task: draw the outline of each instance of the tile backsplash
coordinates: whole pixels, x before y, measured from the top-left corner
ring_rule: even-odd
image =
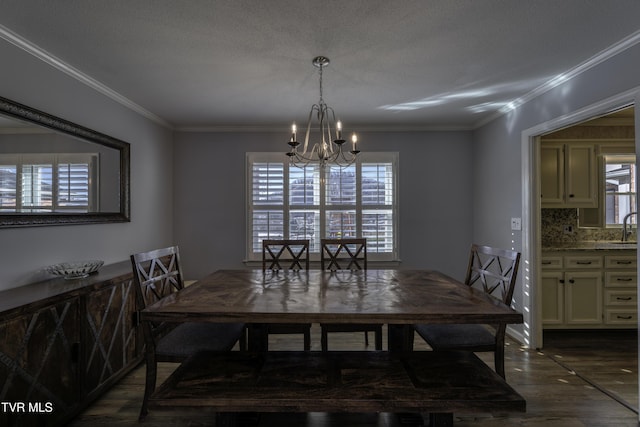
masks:
[[[555,243],[569,243],[587,241],[611,241],[620,240],[622,232],[620,229],[578,228],[578,222],[577,209],[541,209],[541,238],[542,246],[551,246]],[[629,240],[636,240],[635,226]],[[571,232],[567,233],[564,230],[566,226],[571,227]]]

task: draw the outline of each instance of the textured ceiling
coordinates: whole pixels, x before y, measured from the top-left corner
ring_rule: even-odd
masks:
[[[338,0],[313,1],[285,0],[133,0],[23,0],[0,2],[0,24],[10,34],[19,36],[176,128],[232,127],[237,126],[288,127],[292,120],[305,123],[311,104],[318,100],[318,70],[310,64],[313,57],[324,54],[332,61],[324,73],[324,99],[344,121],[345,127],[472,128],[494,117],[506,105],[637,33],[640,26],[640,0],[471,0]]]

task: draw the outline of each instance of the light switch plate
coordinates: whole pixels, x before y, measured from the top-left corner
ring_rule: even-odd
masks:
[[[511,230],[517,231],[521,231],[522,230],[521,219],[522,218],[511,218]]]

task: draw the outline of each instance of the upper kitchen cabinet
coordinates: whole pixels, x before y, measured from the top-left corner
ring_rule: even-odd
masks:
[[[598,206],[598,198],[597,161],[594,144],[572,143],[573,144],[542,142],[540,151],[541,175],[541,203],[543,208],[589,208]]]

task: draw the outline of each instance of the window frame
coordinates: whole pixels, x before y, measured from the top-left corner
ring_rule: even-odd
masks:
[[[246,261],[260,261],[263,255],[254,248],[253,227],[253,214],[257,209],[277,212],[281,209],[283,216],[282,222],[283,238],[290,238],[291,234],[289,228],[291,212],[304,210],[312,211],[317,210],[319,214],[319,223],[317,231],[321,237],[325,236],[327,211],[355,211],[356,225],[356,237],[362,237],[363,231],[362,215],[364,211],[371,211],[377,209],[391,210],[392,219],[392,233],[391,244],[392,250],[388,252],[380,252],[368,251],[368,258],[372,261],[381,261],[398,262],[400,258],[399,253],[399,153],[395,152],[372,152],[360,153],[356,161],[356,195],[354,204],[327,204],[325,189],[319,188],[318,203],[303,206],[297,205],[292,205],[289,190],[289,159],[280,152],[246,152],[245,172],[246,182]],[[390,205],[380,204],[362,204],[362,163],[390,163],[392,170],[392,179],[391,183],[392,201]],[[282,184],[283,188],[281,205],[272,204],[264,207],[253,202],[253,167],[254,163],[272,163],[282,165],[283,173]],[[312,261],[318,261],[320,256],[319,238],[316,247],[310,247],[310,256]],[[321,183],[324,170],[318,169]],[[318,185],[323,188],[323,183]],[[295,238],[307,238],[298,236]]]
[[[601,196],[603,201],[602,206],[602,223],[605,229],[621,229],[624,225],[621,223],[607,223],[607,195],[628,196],[633,199],[637,198],[638,194],[637,183],[636,184],[636,192],[616,192],[608,193],[606,188],[607,174],[607,164],[627,163],[636,165],[636,158],[634,154],[615,154],[612,153],[603,155],[601,168],[602,178],[602,187]],[[631,216],[629,224],[635,224],[636,220],[635,216]],[[633,180],[635,176],[632,172],[631,179]],[[634,209],[630,207],[630,212],[634,211]]]

